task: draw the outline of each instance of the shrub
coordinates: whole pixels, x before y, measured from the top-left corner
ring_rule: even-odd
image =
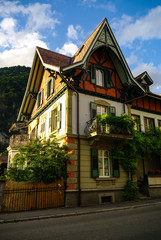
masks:
[[[123,195],[124,200],[127,201],[137,200],[139,199],[138,190],[136,183],[132,182],[134,181],[129,180],[126,184],[124,188]]]
[[[19,181],[17,182],[24,181],[34,183],[38,182],[49,183],[54,182],[62,178],[67,178],[67,172],[66,165],[69,160],[70,154],[66,145],[60,146],[54,139],[50,139],[42,141],[36,139],[28,145],[25,145],[19,148],[19,154],[13,158],[13,163],[7,171],[7,179],[14,181]]]

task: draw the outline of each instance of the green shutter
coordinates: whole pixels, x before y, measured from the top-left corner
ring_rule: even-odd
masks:
[[[98,150],[96,149],[91,149],[91,177],[93,178],[97,178],[98,176]]]
[[[110,106],[109,109],[109,114],[115,116],[116,116],[116,108],[114,106]]]
[[[104,71],[105,77],[104,82],[105,80],[105,87],[107,88],[111,88],[111,77],[110,73],[107,69]]]
[[[119,163],[119,160],[117,159],[113,159],[113,177],[120,177]]]
[[[90,102],[90,113],[91,117],[90,115],[91,119],[95,118],[97,110],[97,104],[93,102]]]
[[[96,71],[95,66],[91,65],[91,83],[96,84]]]

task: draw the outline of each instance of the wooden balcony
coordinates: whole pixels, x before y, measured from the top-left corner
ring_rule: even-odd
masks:
[[[110,125],[106,123],[107,124],[103,124],[99,122],[97,118],[96,118],[87,122],[86,127],[84,131],[89,141],[89,144],[92,146],[101,147],[105,147],[109,149],[111,149],[117,145],[119,146],[125,143],[125,141],[127,141],[133,139],[133,137],[131,133],[120,125],[112,124]]]

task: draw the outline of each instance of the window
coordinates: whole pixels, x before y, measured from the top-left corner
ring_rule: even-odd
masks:
[[[99,177],[109,177],[110,175],[110,166],[109,153],[108,151],[100,150],[98,150],[98,163],[99,173]]]
[[[150,128],[154,128],[155,127],[154,120],[155,119],[151,118],[144,117],[144,121],[145,131],[146,131]]]
[[[57,107],[53,109],[49,115],[49,132],[53,132],[54,131],[61,128],[61,106],[62,106],[60,102]]]
[[[96,69],[96,85],[98,85],[104,87],[104,71],[99,69]]]
[[[105,150],[100,150],[91,148],[91,177],[95,178],[98,177],[119,177],[119,161],[115,159],[112,163],[109,156],[109,151]]]
[[[45,123],[46,121],[46,117],[44,116],[45,117],[41,117],[40,131],[40,136],[41,138],[45,138],[45,128],[46,124]]]
[[[50,78],[47,82],[45,88],[45,97],[46,99],[50,97],[52,94],[54,90],[54,84],[55,82],[53,78]]]
[[[106,88],[110,88],[111,86],[111,75],[110,71],[106,68],[105,67],[97,68],[97,66],[95,65],[91,65],[91,81],[92,83],[97,85],[98,86]]]
[[[107,107],[99,105],[97,105],[97,109],[96,114],[100,115],[107,114],[107,110],[108,111]]]
[[[39,108],[43,103],[43,89],[40,89],[42,90],[38,92],[37,99],[37,108]]]
[[[98,113],[98,115],[109,114],[110,114],[115,116],[116,114],[116,108],[113,106],[108,106],[108,104],[106,104],[106,106],[101,105],[94,102],[90,102],[90,103],[91,119],[95,118],[95,117]]]
[[[158,120],[158,126],[160,129],[161,131],[161,120]]]
[[[133,115],[131,116],[134,121],[135,121],[134,124],[134,128],[136,131],[140,131],[141,129],[140,120],[140,116],[136,115]]]
[[[116,108],[114,106],[110,106],[109,109],[109,114],[115,116],[116,116]]]

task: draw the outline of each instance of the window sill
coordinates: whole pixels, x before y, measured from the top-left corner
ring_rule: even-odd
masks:
[[[96,183],[98,186],[103,185],[115,185],[116,179],[117,178],[111,177],[98,177],[100,178],[96,178]]]
[[[112,181],[117,179],[114,177],[99,177],[95,179],[97,180],[95,181]]]

